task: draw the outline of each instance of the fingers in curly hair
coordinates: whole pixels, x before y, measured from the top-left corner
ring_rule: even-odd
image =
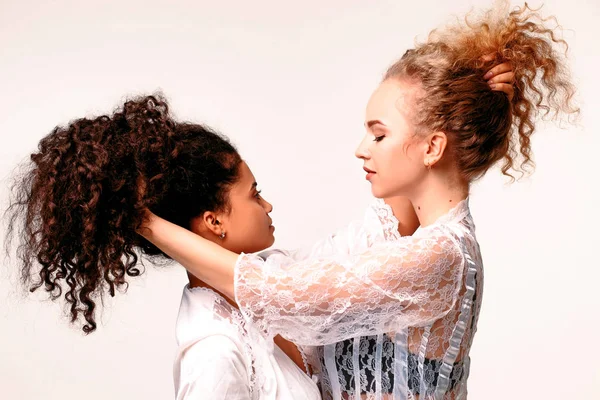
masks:
[[[510,62],[506,62],[495,66],[491,69],[484,75],[484,79],[488,80],[489,79],[500,74],[512,71],[513,70],[512,65]]]
[[[489,83],[487,84],[502,83],[506,83],[513,84],[515,75],[513,71],[509,72],[502,73],[500,74],[495,76],[487,81]]]
[[[506,93],[508,96],[509,100],[512,100],[514,93],[514,89],[513,85],[504,83],[494,83],[496,84],[491,84],[489,85],[492,90],[496,91],[500,91]]]

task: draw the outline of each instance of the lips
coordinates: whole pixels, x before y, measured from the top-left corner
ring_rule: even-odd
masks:
[[[375,171],[371,170],[366,167],[363,167],[363,170],[368,173],[375,173]]]
[[[375,172],[375,171],[368,169],[370,168],[364,167],[363,166],[363,170],[367,173],[365,178],[367,179],[365,180],[371,181],[371,180],[376,173]]]

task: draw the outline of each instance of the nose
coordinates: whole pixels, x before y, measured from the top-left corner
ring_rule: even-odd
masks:
[[[360,159],[365,160],[369,159],[370,158],[370,154],[368,150],[368,135],[365,135],[363,139],[360,143],[355,152],[355,156]]]
[[[272,204],[267,201],[264,198],[263,200],[264,204],[263,205],[264,208],[267,213],[271,213],[273,209],[273,208]]]

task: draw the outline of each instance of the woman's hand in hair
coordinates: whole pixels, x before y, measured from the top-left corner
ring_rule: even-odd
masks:
[[[515,77],[512,64],[509,61],[495,66],[486,72],[484,78],[490,86],[492,90],[506,93],[510,101],[512,101],[514,94],[514,77]],[[495,58],[495,54],[489,54],[481,58],[484,61],[491,61]]]

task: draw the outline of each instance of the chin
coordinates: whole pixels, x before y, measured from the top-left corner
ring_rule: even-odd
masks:
[[[259,252],[265,250],[269,248],[273,245],[275,241],[275,237],[272,234],[259,246],[256,247],[258,248],[251,252],[253,252],[254,253]]]
[[[383,198],[390,197],[390,195],[389,191],[388,191],[383,188],[373,185],[372,184],[371,191],[373,196],[377,198]]]
[[[399,196],[404,196],[408,197],[408,192],[406,185],[392,185],[388,186],[378,185],[372,185],[371,188],[372,195],[377,198],[382,199]]]

